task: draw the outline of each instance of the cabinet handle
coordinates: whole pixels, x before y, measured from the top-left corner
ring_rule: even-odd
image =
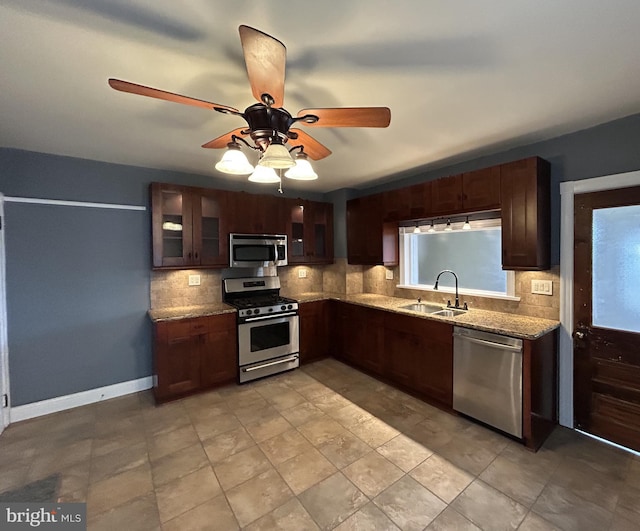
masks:
[[[196,260],[198,259],[198,254],[197,251],[194,255]]]
[[[188,256],[188,259],[191,259],[192,255],[192,254],[190,251],[187,256]]]

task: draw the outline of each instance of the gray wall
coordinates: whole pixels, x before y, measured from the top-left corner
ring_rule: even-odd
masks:
[[[559,183],[633,171],[640,169],[640,113],[594,127],[548,140],[527,145],[514,149],[496,152],[494,155],[472,158],[464,162],[452,161],[448,164],[422,168],[404,176],[398,176],[390,182],[381,181],[376,185],[354,191],[355,195],[366,195],[476,169],[487,167],[532,156],[539,156],[551,162],[551,217],[552,221],[551,256],[552,265],[559,264],[560,236],[560,198]]]
[[[12,407],[148,376],[152,374],[151,327],[146,315],[149,305],[150,265],[150,211],[112,210],[73,206],[39,205],[7,202],[5,208],[9,365]],[[276,194],[275,186],[269,189],[240,180],[235,183],[209,176],[184,174],[8,149],[0,149],[0,192],[7,196],[148,206],[148,184],[153,181]],[[294,190],[284,190],[287,196],[321,200],[323,194],[300,194]]]

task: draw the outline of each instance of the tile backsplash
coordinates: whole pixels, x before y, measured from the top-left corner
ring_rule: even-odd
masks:
[[[398,288],[399,276],[398,267],[388,268],[381,266],[358,266],[348,264],[346,258],[337,258],[333,264],[322,266],[287,266],[278,269],[283,293],[294,297],[296,293],[315,292],[328,292],[344,294],[372,293],[447,304],[447,299],[452,299],[452,294]],[[559,265],[550,270],[541,272],[534,271],[516,272],[516,296],[520,297],[520,301],[515,301],[464,295],[460,297],[461,303],[467,302],[471,309],[476,308],[559,320],[560,286]],[[151,271],[150,305],[152,309],[209,304],[222,300],[222,271],[214,269],[195,270]],[[531,282],[533,280],[552,280],[552,296],[531,293]],[[189,275],[200,275],[200,286],[189,286]],[[393,279],[386,279],[386,272],[389,268],[393,271]]]

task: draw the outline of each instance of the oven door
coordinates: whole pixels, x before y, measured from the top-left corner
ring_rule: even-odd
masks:
[[[259,316],[246,318],[238,327],[239,361],[240,367],[251,364],[299,353],[299,318],[296,312],[286,314],[282,314],[278,316]]]

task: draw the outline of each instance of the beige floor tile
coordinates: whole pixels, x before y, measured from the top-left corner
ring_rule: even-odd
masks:
[[[258,443],[264,441],[291,429],[292,427],[285,418],[278,414],[266,418],[254,421],[245,425],[245,427],[254,440]]]
[[[92,452],[92,457],[94,458],[108,454],[112,452],[133,446],[142,443],[146,443],[146,436],[143,427],[139,425],[126,429],[102,434],[97,436],[93,439]]]
[[[539,516],[533,512],[529,512],[519,527],[517,531],[561,531],[556,527]]]
[[[232,509],[241,527],[246,526],[280,506],[293,497],[293,493],[273,468],[229,490],[226,494]]]
[[[374,449],[392,439],[398,435],[399,431],[380,420],[376,418],[372,418],[361,423],[353,425],[349,430]]]
[[[436,454],[434,454],[409,473],[412,477],[444,501],[448,503],[452,501],[474,480],[473,476]]]
[[[272,468],[272,466],[270,462],[262,451],[258,446],[254,446],[237,453],[217,463],[214,467],[215,472],[222,487],[225,491],[234,487],[255,476]]]
[[[221,494],[221,488],[211,468],[207,466],[187,475],[174,480],[155,489],[161,522],[167,522],[189,510]]]
[[[369,412],[355,404],[350,404],[346,406],[328,413],[332,418],[347,428],[365,421],[372,419],[373,417]]]
[[[2,472],[0,475],[0,493],[11,490],[27,483],[27,474],[30,467],[30,463],[24,463],[23,461],[19,461],[15,464],[4,464],[1,466]],[[0,451],[2,450],[2,446],[0,446]]]
[[[81,496],[85,501],[87,497],[89,485],[90,471],[90,465],[87,461],[67,468],[59,472],[58,495],[61,496],[68,496],[73,493],[77,496]]]
[[[444,427],[436,420],[427,417],[426,419],[416,424],[405,429],[404,433],[413,440],[419,443],[429,450],[433,451],[451,442],[455,435],[453,431]]]
[[[597,504],[610,511],[614,511],[618,502],[619,493],[623,490],[625,484],[623,480],[615,478],[609,474],[597,471],[592,466],[585,466],[580,460],[566,459],[558,466],[550,480],[550,483],[564,487],[586,500]]]
[[[314,380],[314,382],[303,385],[297,388],[296,390],[309,401],[313,401],[318,399],[323,396],[331,393],[332,392],[330,388],[323,384]]]
[[[108,478],[102,481],[90,485],[87,500],[87,504],[88,518],[91,518],[103,512],[123,504],[148,493],[152,492],[153,486],[151,475],[150,465],[148,463],[135,469],[124,472]]]
[[[609,531],[637,531],[639,526],[638,523],[627,519],[617,514],[615,514]]]
[[[245,531],[272,531],[276,529],[283,531],[317,531],[319,528],[298,500],[297,498],[292,498],[291,500],[257,520],[245,528]]]
[[[340,394],[334,391],[332,391],[318,397],[313,400],[309,399],[310,402],[327,414],[338,410],[351,404],[351,402]]]
[[[259,446],[265,454],[274,465],[278,465],[298,455],[311,449],[312,446],[307,439],[294,429],[290,429],[268,440],[261,442]]]
[[[187,424],[172,431],[159,434],[148,440],[149,460],[153,462],[165,456],[198,443],[199,441],[198,435],[191,424]]]
[[[240,421],[233,415],[220,415],[210,419],[199,421],[193,424],[200,440],[204,441],[219,435],[230,431],[242,427]]]
[[[548,484],[532,508],[533,512],[564,531],[582,531],[607,529],[613,517],[612,513],[594,503],[584,500],[567,489],[558,485]]]
[[[306,398],[294,390],[289,389],[269,397],[266,399],[276,410],[280,411],[288,409],[306,402]]]
[[[135,445],[123,448],[109,453],[105,455],[94,457],[91,461],[90,470],[90,481],[94,483],[121,472],[135,468],[148,462],[147,442],[143,442]]]
[[[336,472],[336,467],[322,455],[317,449],[310,447],[310,449],[278,465],[276,468],[293,492],[297,495]]]
[[[475,445],[473,440],[461,437],[455,437],[445,445],[436,449],[437,453],[459,467],[474,475],[478,475],[487,468],[496,457],[498,452],[494,452],[481,446]]]
[[[338,469],[342,469],[367,454],[371,451],[371,447],[349,432],[345,430],[344,432],[317,447]]]
[[[482,530],[455,510],[448,506],[444,511],[439,514],[435,520],[427,527],[427,531],[482,531]]]
[[[87,522],[87,528],[93,531],[105,531],[133,529],[137,531],[160,530],[160,523],[156,499],[154,493],[149,494],[135,499],[98,515]]]
[[[359,510],[334,529],[338,531],[400,531],[398,527],[379,509],[372,503],[370,502]]]
[[[294,407],[281,411],[281,415],[287,419],[294,427],[297,427],[308,422],[325,416],[326,414],[309,402],[304,402]]]
[[[640,460],[636,457],[631,463],[629,469],[626,479],[626,483],[631,486],[635,488],[640,489]]]
[[[377,452],[385,457],[405,472],[408,472],[432,455],[432,451],[404,434],[400,434],[394,438],[377,448]]]
[[[241,426],[206,440],[202,442],[205,451],[212,464],[216,464],[230,456],[255,445],[255,441],[251,437],[247,431]]]
[[[235,409],[234,413],[243,425],[265,418],[271,417],[277,414],[279,412],[264,399],[260,397],[260,401],[250,405]]]
[[[225,497],[226,496],[218,496],[210,500],[187,511],[163,524],[162,531],[209,531],[218,529],[222,531],[233,531],[239,529],[237,521]]]
[[[344,434],[346,431],[344,427],[334,420],[328,417],[324,417],[318,419],[312,420],[298,427],[298,430],[315,446],[319,446],[337,436]]]
[[[530,507],[534,503],[546,484],[546,480],[541,480],[537,473],[537,469],[532,469],[521,464],[519,465],[508,459],[499,455],[482,473],[479,477],[486,483],[524,505]]]
[[[343,473],[363,492],[369,497],[373,498],[403,476],[403,471],[377,452],[373,451],[343,469]]]
[[[208,459],[200,443],[196,444],[165,456],[153,462],[151,467],[152,471],[153,481],[156,488],[173,480],[189,474],[210,464]]]
[[[91,453],[92,439],[86,439],[68,445],[61,448],[43,450],[39,451],[33,459],[31,466],[27,475],[27,480],[31,481],[49,476],[53,473],[61,471],[68,467],[83,463],[88,464]]]
[[[376,505],[399,527],[404,530],[411,531],[421,530],[431,523],[447,505],[412,478],[408,476],[404,477],[392,485],[373,500]]]
[[[145,429],[148,436],[152,438],[165,433],[171,432],[181,427],[192,424],[187,411],[180,402],[173,402],[142,410]]]
[[[228,415],[232,413],[228,405],[224,402],[212,404],[202,404],[192,403],[188,406],[185,407],[193,424],[208,422],[222,415]]]
[[[299,499],[303,505],[321,529],[332,529],[339,524],[344,521],[368,502],[367,497],[358,489],[341,473],[338,472],[299,495]]]
[[[621,489],[616,509],[616,513],[625,518],[635,523],[640,528],[640,489],[627,485]]]
[[[527,508],[501,493],[490,486],[479,480],[475,480],[470,486],[455,499],[451,506],[453,508],[478,526],[485,530],[517,529],[528,512]]]

